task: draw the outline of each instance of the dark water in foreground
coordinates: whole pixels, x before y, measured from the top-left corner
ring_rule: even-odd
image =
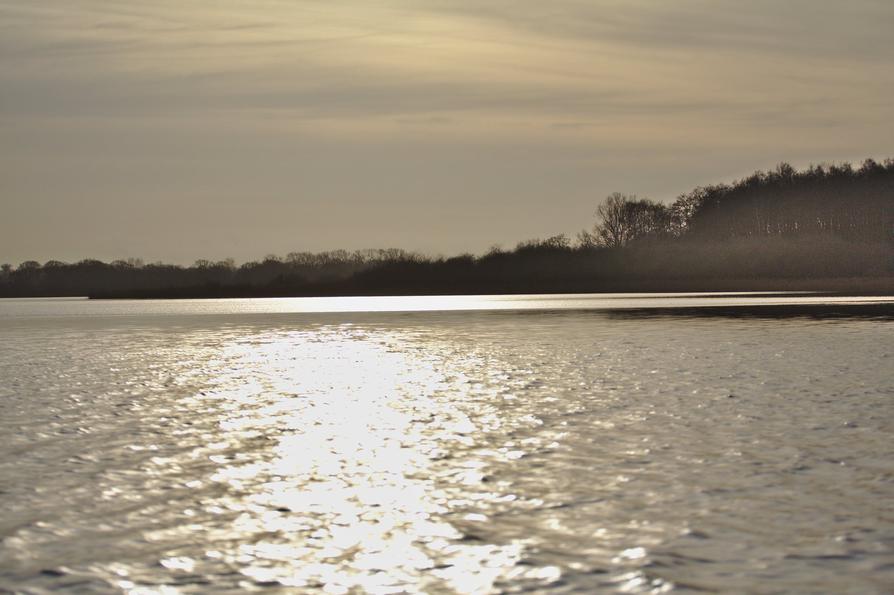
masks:
[[[894,298],[835,302],[818,298],[742,297],[535,296],[523,298],[376,298],[170,302],[0,301],[0,588],[38,593],[63,588],[103,592],[183,592],[322,589],[328,592],[417,592],[610,591],[891,592],[894,575]]]

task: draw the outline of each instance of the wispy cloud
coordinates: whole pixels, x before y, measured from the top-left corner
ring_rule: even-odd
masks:
[[[0,135],[0,174],[21,197],[49,196],[59,190],[45,170],[66,179],[64,187],[99,196],[155,196],[151,181],[128,185],[136,172],[160,170],[169,193],[205,200],[236,187],[252,187],[261,200],[276,201],[299,182],[288,153],[297,150],[321,172],[337,171],[344,160],[374,164],[389,171],[392,163],[437,154],[443,177],[431,172],[426,197],[435,181],[452,188],[455,161],[475,169],[464,157],[487,146],[492,177],[476,168],[476,188],[464,190],[499,204],[526,196],[534,202],[549,178],[570,198],[628,183],[671,190],[706,181],[700,171],[742,174],[728,163],[749,160],[756,167],[780,158],[843,157],[888,148],[892,134],[894,79],[894,6],[887,0],[832,1],[642,0],[384,0],[374,3],[351,0],[152,0],[0,0],[0,126],[14,134]],[[356,183],[328,172],[307,196],[392,196],[391,188],[371,166],[367,178],[358,175]],[[204,154],[213,166],[241,172],[247,182],[218,186],[173,163],[170,154],[190,160],[194,154]],[[338,146],[323,159],[308,159],[321,146]],[[112,159],[117,167],[90,177],[104,159]],[[230,154],[230,145],[244,147],[245,153]],[[108,190],[97,187],[108,176]],[[655,172],[644,181],[641,170]]]
[[[894,55],[891,38],[892,10],[870,0],[844,10],[836,3],[798,1],[786,4],[691,1],[672,4],[653,2],[499,2],[495,3],[394,1],[366,8],[347,2],[265,2],[249,5],[234,2],[146,3],[44,0],[36,6],[0,3],[8,27],[3,39],[2,81],[15,88],[3,105],[10,111],[46,109],[56,116],[70,106],[73,115],[93,104],[92,113],[150,112],[175,109],[292,110],[294,115],[354,117],[479,110],[541,117],[600,117],[647,110],[671,115],[726,106],[735,117],[764,101],[788,105],[821,92],[861,85],[867,95],[885,91],[887,63]],[[816,80],[793,83],[787,75],[823,68]],[[868,55],[874,58],[855,71],[851,66]]]

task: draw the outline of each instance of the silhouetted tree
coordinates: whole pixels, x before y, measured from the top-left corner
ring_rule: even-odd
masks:
[[[599,239],[596,234],[585,229],[578,232],[575,237],[575,245],[581,249],[592,249],[598,247],[600,244]]]
[[[571,245],[570,240],[563,234],[562,234],[543,239],[537,239],[520,242],[516,247],[516,252],[551,251],[570,249]]]
[[[622,247],[633,241],[648,237],[659,238],[667,235],[671,216],[667,207],[647,199],[637,199],[636,195],[628,196],[617,192],[608,196],[597,209],[596,214],[599,219],[594,227],[594,235],[602,246],[617,248]]]

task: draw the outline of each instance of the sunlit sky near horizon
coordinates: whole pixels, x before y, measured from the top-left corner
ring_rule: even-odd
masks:
[[[887,0],[631,1],[327,0],[37,0],[0,2],[0,261],[132,257],[179,262],[232,257],[239,261],[292,251],[395,246],[429,253],[482,252],[492,245],[581,230],[592,223],[594,206],[606,195],[618,190],[667,201],[697,185],[731,180],[786,160],[794,164],[894,157],[894,4]]]

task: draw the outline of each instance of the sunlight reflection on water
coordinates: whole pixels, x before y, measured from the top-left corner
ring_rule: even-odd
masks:
[[[0,585],[93,591],[200,592],[211,590],[320,589],[330,593],[578,591],[747,590],[758,575],[779,591],[851,588],[872,592],[891,578],[892,525],[879,521],[892,494],[890,367],[890,320],[806,320],[642,319],[587,312],[388,314],[361,316],[200,317],[186,304],[180,318],[54,319],[48,324],[7,324],[0,350],[0,395],[6,404],[0,448]]]
[[[191,456],[200,456],[211,449],[210,460],[219,465],[205,481],[219,486],[220,496],[202,502],[206,513],[230,516],[229,535],[215,535],[213,541],[233,544],[204,554],[237,569],[256,583],[299,587],[318,586],[336,594],[356,588],[380,592],[401,592],[442,587],[461,592],[487,592],[498,579],[541,578],[559,572],[554,568],[517,569],[522,545],[514,543],[503,545],[462,543],[463,534],[443,519],[456,495],[438,484],[439,464],[457,445],[469,444],[476,427],[460,409],[462,394],[454,389],[467,383],[459,370],[444,370],[445,362],[400,351],[401,339],[388,333],[370,334],[347,325],[310,332],[266,333],[242,339],[223,348],[213,389],[195,398],[198,402],[214,402],[219,414],[220,441],[199,447]],[[463,487],[481,483],[476,460],[463,461]],[[183,554],[167,558],[167,569],[195,571],[196,561]],[[452,389],[449,399],[437,399],[437,394]],[[500,495],[483,493],[475,497],[496,499]]]
[[[176,300],[91,300],[80,298],[0,299],[0,320],[20,320],[47,317],[137,316],[142,318],[153,315],[220,315],[243,316],[253,314],[275,314],[429,312],[556,310],[615,310],[645,308],[676,308],[718,306],[817,305],[891,303],[891,296],[825,296],[806,293],[793,294],[784,292],[723,292],[701,293],[681,293],[645,294],[641,293],[581,294],[380,296],[192,299]]]

